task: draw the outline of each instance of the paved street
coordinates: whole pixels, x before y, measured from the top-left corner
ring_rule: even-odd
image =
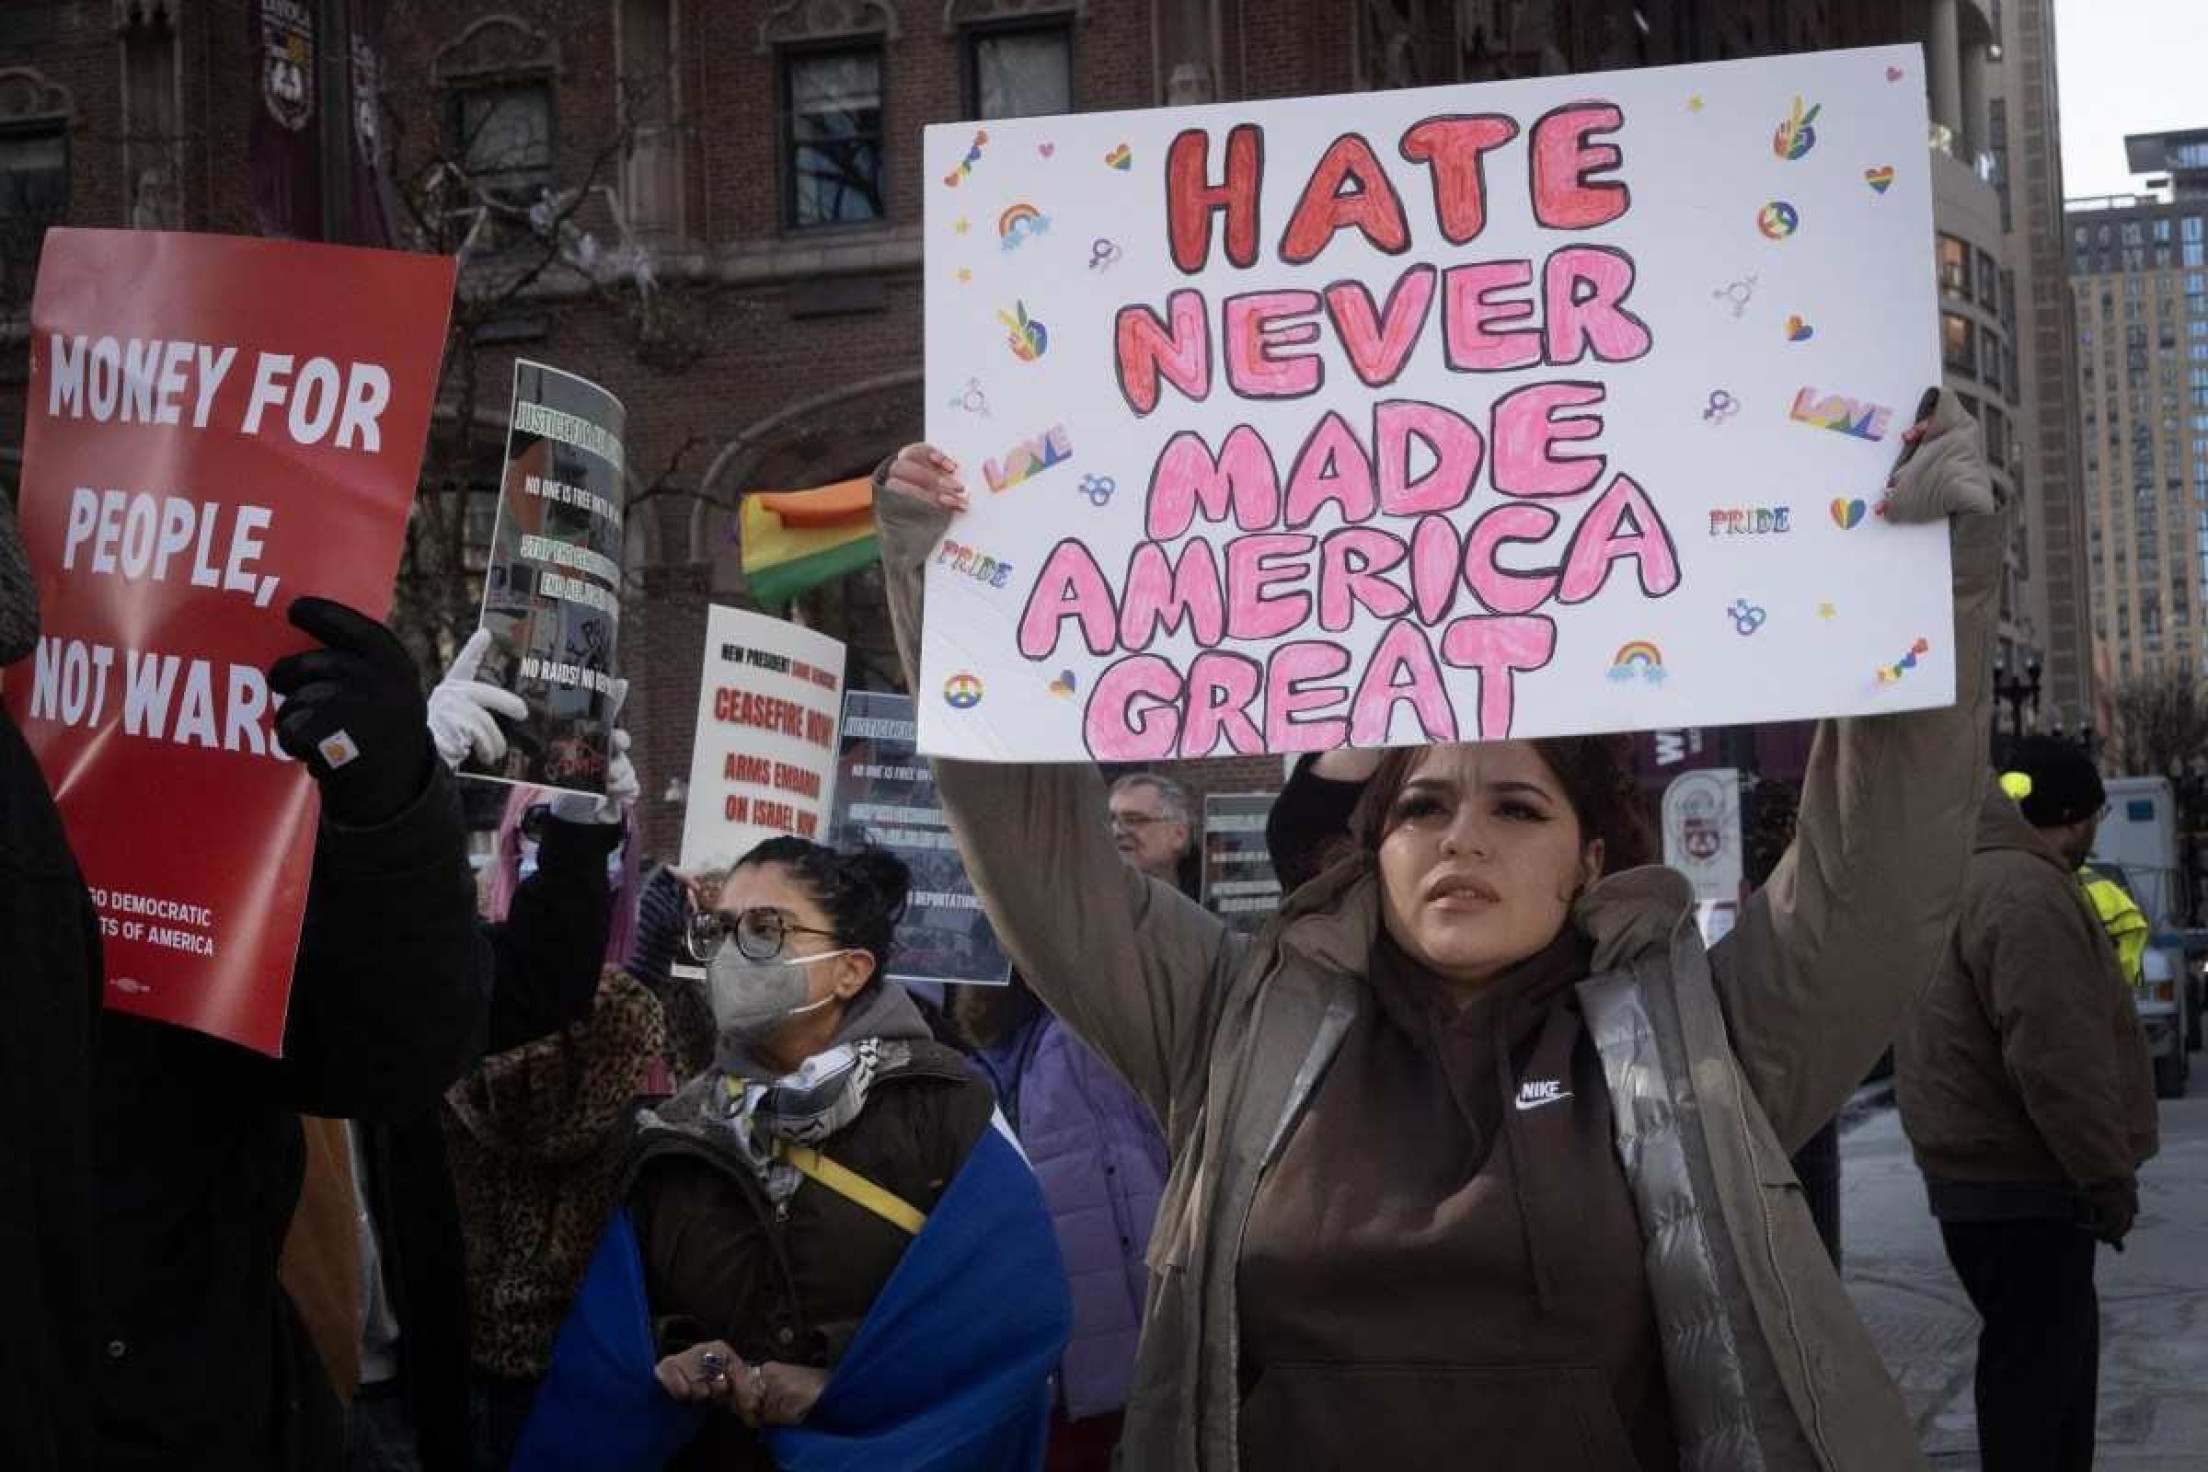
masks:
[[[2195,1097],[2161,1104],[2162,1152],[2142,1173],[2142,1214],[2123,1254],[2102,1251],[2097,1278],[2104,1324],[2097,1466],[2119,1472],[2195,1472],[2208,1465],[2208,1092],[2197,1083]],[[1853,1295],[1917,1419],[1924,1448],[1937,1468],[1977,1466],[1971,1382],[1977,1321],[1945,1258],[1895,1112],[1888,1106],[1871,1113],[1843,1136],[1846,1277]]]

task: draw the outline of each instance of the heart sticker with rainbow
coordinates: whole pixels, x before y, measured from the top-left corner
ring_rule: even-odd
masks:
[[[1874,167],[1865,171],[1865,179],[1874,192],[1883,195],[1894,182],[1895,172],[1891,165]]]
[[[1866,503],[1863,499],[1837,498],[1830,503],[1830,513],[1835,523],[1843,530],[1851,530],[1861,523],[1866,513]]]

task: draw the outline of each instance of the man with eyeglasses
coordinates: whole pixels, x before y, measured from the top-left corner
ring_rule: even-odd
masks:
[[[2099,1344],[2098,1306],[2093,1281],[2097,1243],[2120,1247],[2138,1211],[2137,1169],[2158,1147],[2157,1117],[2147,1045],[2115,948],[2077,877],[2105,810],[2105,790],[2086,753],[2061,741],[2039,737],[2020,744],[2011,768],[1985,798],[1950,955],[1896,1044],[1897,1102],[1952,1264],[1981,1317],[1975,1391],[1982,1466],[1990,1472],[2011,1468],[2089,1469],[2093,1461]]]
[[[1149,773],[1136,773],[1119,778],[1110,789],[1108,823],[1116,847],[1125,863],[1170,885],[1182,886],[1182,867],[1194,844],[1190,800],[1184,788],[1170,779]]]

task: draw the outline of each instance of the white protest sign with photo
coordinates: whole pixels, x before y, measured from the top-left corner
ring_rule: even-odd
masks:
[[[834,799],[845,652],[843,643],[820,633],[761,614],[715,605],[708,608],[707,637],[680,863],[685,870],[726,867],[765,839],[787,834],[825,843]]]
[[[1757,721],[1941,706],[1954,698],[1946,531],[1888,524],[1879,502],[1915,406],[1940,375],[1922,53],[1901,47],[1435,89],[937,126],[926,130],[927,437],[960,462],[973,503],[930,558],[920,699],[922,749],[965,758],[1128,761]]]

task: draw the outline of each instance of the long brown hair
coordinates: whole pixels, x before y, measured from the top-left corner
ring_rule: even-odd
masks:
[[[1557,779],[1582,831],[1583,842],[1599,839],[1604,843],[1604,870],[1611,873],[1655,861],[1656,835],[1640,786],[1632,771],[1630,738],[1622,735],[1597,736],[1535,739],[1529,743]],[[1404,747],[1389,751],[1368,783],[1351,820],[1351,833],[1359,849],[1376,854],[1388,830],[1388,817],[1415,764],[1429,747]]]

